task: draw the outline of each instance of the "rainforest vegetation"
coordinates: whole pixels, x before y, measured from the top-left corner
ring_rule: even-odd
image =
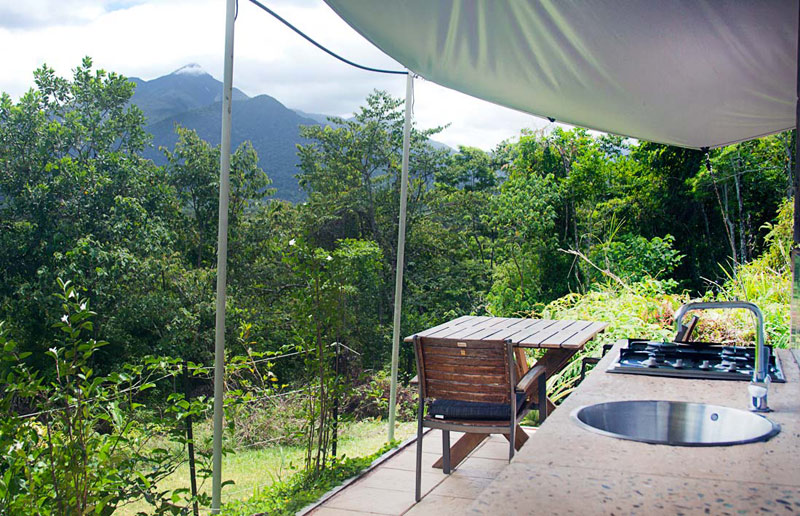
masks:
[[[150,142],[142,112],[130,102],[135,85],[120,75],[94,69],[88,58],[66,79],[45,66],[35,72],[33,88],[16,101],[3,94],[0,103],[0,408],[0,514],[107,514],[130,506],[147,513],[185,511],[194,502],[207,506],[208,482],[194,498],[187,484],[166,488],[166,480],[185,467],[188,419],[200,427],[196,441],[198,478],[208,476],[208,430],[213,357],[219,150],[203,141],[190,128],[176,127],[178,143],[162,151],[167,163],[161,167],[142,157]],[[564,398],[575,385],[581,355],[597,353],[599,344],[630,336],[669,336],[674,309],[691,297],[751,299],[766,312],[769,344],[788,344],[789,251],[795,134],[784,133],[705,152],[644,142],[555,125],[541,131],[528,131],[488,152],[475,148],[442,149],[429,144],[442,127],[412,130],[402,330],[404,336],[463,314],[591,319],[612,325],[549,385],[555,398]],[[338,455],[334,404],[344,422],[386,417],[399,203],[403,102],[376,90],[351,119],[331,118],[329,124],[303,127],[297,176],[306,198],[297,204],[273,199],[269,176],[250,144],[242,144],[232,156],[227,321],[226,446],[230,455],[252,448],[289,447],[300,450],[295,476],[258,491],[251,502],[230,502],[228,512],[296,511],[295,494],[364,467]],[[747,318],[704,319],[699,331],[719,340],[745,341],[753,337]],[[412,349],[401,349],[401,380],[415,375]],[[409,390],[401,389],[400,418],[410,418],[414,400]]]

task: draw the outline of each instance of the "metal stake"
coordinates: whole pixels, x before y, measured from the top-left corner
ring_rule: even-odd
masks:
[[[199,510],[197,496],[196,469],[193,436],[193,424],[191,414],[188,414],[186,418],[186,432],[188,444],[189,463],[190,475],[190,482],[192,498],[193,512],[194,516],[199,516]],[[182,364],[185,399],[187,403],[191,403],[191,390],[188,369],[188,365],[185,359]]]
[[[411,109],[413,101],[413,74],[409,71],[407,77],[405,107],[405,117],[403,139],[403,151],[401,175],[400,207],[399,218],[395,292],[391,370],[391,377],[388,422],[388,441],[394,440],[399,350],[401,315],[405,241],[409,159],[410,145]]]
[[[792,298],[790,306],[791,319],[790,346],[796,348],[800,348],[800,24],[798,26],[798,52],[796,65],[797,69],[797,79],[796,118],[795,137],[796,141],[794,175],[794,193],[793,248],[790,254],[792,275]],[[800,8],[797,15],[800,23]]]
[[[221,507],[221,469],[223,418],[225,358],[225,321],[228,231],[229,183],[230,164],[232,91],[234,45],[234,31],[236,0],[227,0],[226,9],[226,23],[223,92],[219,195],[216,300],[214,381],[212,483],[212,499],[211,514],[219,514]]]

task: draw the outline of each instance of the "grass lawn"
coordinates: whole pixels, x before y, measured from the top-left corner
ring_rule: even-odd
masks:
[[[233,500],[250,498],[256,489],[270,485],[274,480],[284,478],[294,473],[303,464],[305,449],[300,447],[286,447],[276,446],[257,449],[242,449],[223,457],[222,481],[233,480],[235,484],[224,487],[222,494],[222,503]],[[387,423],[382,420],[367,420],[342,424],[337,454],[357,457],[371,454],[380,448],[386,441]],[[189,478],[188,465],[184,465],[158,486],[163,489],[189,488]],[[416,428],[416,422],[399,422],[394,437],[399,440],[404,440],[414,435]],[[134,515],[140,511],[149,512],[150,506],[143,500],[118,509],[115,514],[126,515]],[[203,485],[198,484],[198,491],[210,493],[212,480],[208,479]]]

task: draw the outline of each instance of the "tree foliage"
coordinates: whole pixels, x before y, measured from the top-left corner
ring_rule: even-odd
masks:
[[[45,66],[33,74],[35,87],[16,101],[0,96],[0,309],[2,354],[0,407],[18,415],[23,407],[38,412],[37,417],[4,419],[0,436],[0,500],[19,511],[42,511],[47,499],[61,500],[47,510],[60,514],[90,509],[102,514],[136,496],[146,496],[157,510],[168,510],[170,494],[158,491],[155,483],[177,463],[165,452],[137,453],[138,429],[166,435],[184,445],[173,431],[188,412],[201,410],[148,385],[147,376],[177,363],[147,356],[172,356],[198,363],[201,371],[213,362],[219,151],[188,128],[176,127],[178,140],[161,168],[140,155],[149,144],[141,111],[129,103],[135,86],[122,76],[94,69],[87,57],[66,80]],[[783,133],[704,153],[571,129],[527,132],[489,152],[471,147],[441,148],[430,141],[443,127],[412,128],[401,333],[405,336],[462,314],[523,315],[553,313],[587,315],[579,310],[607,300],[621,283],[635,308],[652,299],[659,322],[667,316],[659,301],[691,294],[752,297],[770,304],[770,335],[784,336],[781,289],[788,259],[794,134]],[[304,392],[302,415],[308,478],[324,478],[332,458],[334,402],[367,373],[388,366],[396,265],[403,130],[402,100],[374,91],[351,119],[332,117],[328,124],[303,127],[297,175],[308,201],[297,204],[271,199],[270,181],[251,145],[245,143],[232,154],[226,339],[232,374],[225,378],[233,410],[246,415],[245,401],[289,387]],[[130,417],[138,403],[124,394],[146,390],[168,418],[160,428],[138,426]],[[353,351],[348,367],[340,368],[333,358],[335,341]],[[401,371],[407,378],[415,373],[411,349],[401,348]],[[70,278],[57,299],[50,294],[59,278]],[[287,355],[297,359],[271,363],[271,357]],[[200,388],[210,389],[208,377],[197,378]]]

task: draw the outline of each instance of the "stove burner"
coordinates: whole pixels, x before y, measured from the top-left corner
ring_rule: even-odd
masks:
[[[678,343],[666,342],[661,342],[647,341],[645,351],[650,352],[659,352],[663,353],[666,352],[673,351],[679,347]]]
[[[720,367],[725,370],[729,372],[735,372],[739,369],[738,368],[735,361],[730,361],[723,358],[720,363]]]
[[[725,379],[749,381],[752,377],[755,360],[755,348],[717,345],[712,343],[694,342],[685,344],[670,342],[659,342],[629,339],[627,348],[621,348],[619,360],[610,368],[608,372],[709,379]],[[772,353],[771,347],[767,345],[769,360],[769,373],[772,381],[784,382],[785,378],[778,362]]]

